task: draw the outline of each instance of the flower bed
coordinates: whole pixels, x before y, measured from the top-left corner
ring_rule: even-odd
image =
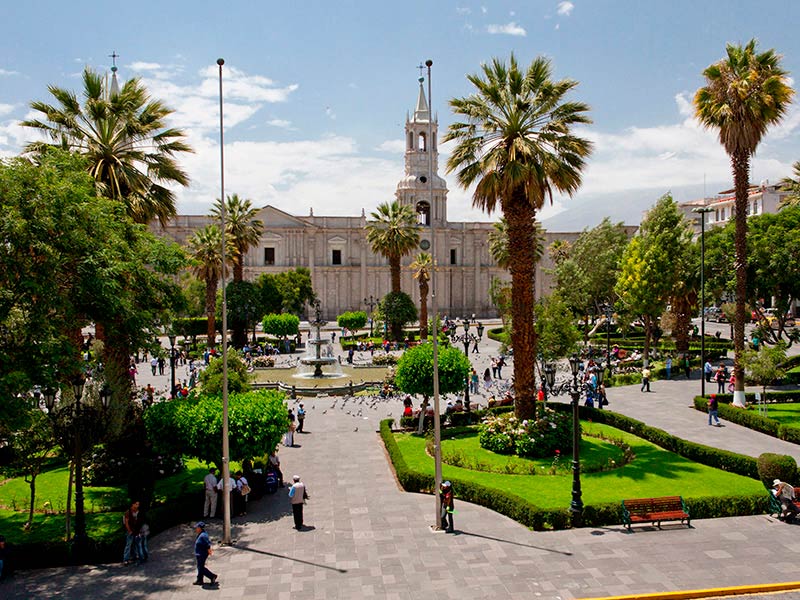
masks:
[[[496,416],[490,415],[479,425],[479,435],[480,445],[485,449],[501,454],[514,454],[518,456],[534,458],[552,457],[559,450],[569,446],[572,432],[571,416],[547,408],[536,419],[521,420],[509,413]]]

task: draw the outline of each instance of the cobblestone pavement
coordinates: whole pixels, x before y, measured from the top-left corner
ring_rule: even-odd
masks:
[[[402,492],[397,485],[376,430],[380,417],[401,413],[400,401],[377,402],[319,397],[308,401],[307,433],[296,436],[300,446],[280,449],[285,475],[301,474],[309,489],[305,531],[294,531],[285,489],[250,505],[247,515],[234,520],[235,546],[217,549],[208,566],[221,577],[219,588],[201,590],[191,584],[194,578],[191,521],[152,538],[151,559],[145,566],[127,567],[116,564],[22,572],[0,587],[0,598],[267,598],[274,599],[370,598],[415,599],[427,596],[464,600],[495,597],[561,599],[706,588],[798,580],[799,530],[767,516],[742,517],[693,521],[693,528],[667,524],[662,531],[640,526],[629,534],[620,526],[552,532],[534,532],[492,511],[458,501],[455,535],[429,531],[434,515],[434,497]],[[696,382],[653,382],[654,393],[640,394],[637,386],[609,390],[610,407],[686,437],[724,447],[753,449],[755,454],[772,447],[772,439],[735,426],[707,428],[705,415],[688,408]],[[209,526],[214,539],[222,534],[219,520]],[[800,597],[796,592],[769,597]],[[569,489],[565,489],[565,503],[569,503]]]

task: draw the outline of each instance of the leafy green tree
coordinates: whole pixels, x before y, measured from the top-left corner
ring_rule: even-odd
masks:
[[[677,275],[673,262],[675,257],[683,255],[691,241],[692,234],[690,226],[684,219],[671,195],[667,194],[661,197],[642,222],[639,232],[630,242],[623,253],[621,270],[615,286],[615,292],[619,299],[624,312],[641,318],[645,328],[644,361],[648,362],[651,342],[657,326],[657,319],[663,313],[676,285]]]
[[[476,89],[470,96],[451,99],[450,104],[457,117],[466,119],[451,125],[444,140],[457,142],[446,166],[449,172],[457,171],[458,183],[465,188],[474,187],[473,204],[490,214],[499,207],[507,221],[509,257],[509,268],[512,280],[512,344],[515,351],[514,376],[517,417],[530,419],[534,414],[536,390],[534,368],[537,345],[533,320],[535,297],[534,279],[539,247],[536,241],[536,215],[554,191],[571,195],[579,188],[584,161],[591,151],[591,142],[574,134],[572,127],[590,122],[587,104],[564,99],[578,84],[568,79],[553,81],[550,61],[542,57],[536,58],[527,69],[521,69],[512,53],[508,66],[497,58],[485,64],[481,75],[469,75],[468,79]]]
[[[262,323],[264,332],[280,338],[284,336],[293,336],[298,334],[299,330],[299,318],[292,314],[285,313],[281,314],[271,314],[264,316]]]
[[[511,316],[511,284],[498,278],[493,276],[490,283],[489,292],[489,298],[493,305],[497,310],[506,329],[510,328]]]
[[[429,292],[429,283],[433,269],[433,259],[430,253],[424,252],[420,252],[415,259],[409,266],[413,273],[413,277],[418,281],[420,292],[420,310],[419,323],[420,321],[419,335],[421,340],[426,340],[428,332],[428,317],[427,300]]]
[[[574,312],[585,316],[599,314],[602,304],[615,302],[614,286],[618,277],[622,256],[629,239],[622,223],[612,224],[607,217],[600,224],[593,228],[584,230],[567,251],[561,243],[555,271],[556,283],[562,299]],[[587,318],[584,333],[588,337],[589,327]]]
[[[15,430],[10,437],[10,443],[13,455],[11,466],[12,472],[22,475],[30,490],[30,499],[28,519],[24,526],[25,531],[32,528],[36,493],[36,479],[41,472],[51,451],[55,449],[56,445],[51,420],[37,407],[26,412],[25,419],[25,426]]]
[[[678,251],[672,258],[672,266],[674,277],[673,285],[669,300],[670,306],[670,311],[674,317],[675,325],[672,332],[676,342],[676,349],[680,352],[687,352],[689,348],[689,333],[691,326],[691,321],[697,312],[700,293],[700,241],[689,242],[690,234],[686,233],[686,239],[680,246]]]
[[[244,361],[234,352],[230,352],[227,357],[228,367],[228,393],[248,392],[251,388],[250,382],[252,378]],[[220,356],[212,359],[209,364],[200,374],[200,381],[203,394],[208,395],[221,395],[223,390],[223,360]]]
[[[401,259],[405,256],[410,254],[419,246],[419,228],[411,205],[402,205],[395,201],[378,205],[377,210],[370,215],[370,219],[367,223],[367,241],[371,246],[373,252],[385,257],[389,261],[391,280],[391,289],[393,293],[401,293]]]
[[[767,396],[766,387],[785,377],[787,371],[782,366],[786,361],[786,345],[779,341],[775,346],[760,345],[759,351],[746,350],[743,357],[746,365],[747,374],[750,380],[762,387],[762,397],[765,402]]]
[[[433,346],[429,343],[422,343],[405,351],[398,361],[395,379],[396,386],[405,393],[422,395],[427,403],[428,398],[433,395]],[[471,370],[471,366],[468,357],[455,347],[441,346],[438,350],[439,388],[441,394],[458,393],[464,390],[466,380]]]
[[[246,332],[252,330],[255,336],[255,326],[259,318],[263,317],[260,310],[260,292],[254,283],[247,281],[236,282],[232,280],[227,287],[227,299],[229,326],[234,330],[241,329],[245,332],[244,341],[240,346],[234,341],[235,345],[240,348],[244,346],[247,340]]]
[[[575,325],[573,316],[566,303],[557,289],[550,295],[540,299],[537,303],[536,312],[536,330],[539,341],[539,352],[545,360],[550,361],[567,356],[573,352],[577,343],[582,336]]]
[[[179,279],[179,283],[185,299],[186,310],[184,316],[191,317],[203,317],[205,320],[205,282],[199,279],[189,272],[184,272]]]
[[[58,103],[53,105],[38,101],[32,102],[30,107],[42,116],[24,121],[20,125],[40,131],[53,142],[30,142],[25,151],[39,158],[55,146],[86,157],[86,168],[96,182],[98,195],[125,202],[129,216],[137,223],[148,223],[157,218],[163,225],[176,214],[174,185],[189,186],[188,175],[178,166],[177,157],[193,150],[185,142],[185,132],[165,126],[173,111],[157,100],[152,100],[139,79],[130,79],[117,91],[106,88],[104,75],[87,68],[83,74],[83,106],[74,92],[52,85],[47,88]]]
[[[356,331],[363,328],[367,322],[367,314],[363,311],[347,311],[337,316],[337,323],[340,328],[344,328],[351,331],[351,335],[354,340]]]
[[[402,292],[397,293],[391,292],[379,301],[378,312],[381,319],[387,323],[393,337],[397,342],[403,339],[402,329],[406,324],[417,320],[417,311],[415,305],[409,295]]]
[[[256,285],[258,289],[260,314],[264,315],[276,313],[280,313],[282,309],[282,298],[276,282],[275,274],[261,274],[256,281]]]
[[[147,410],[144,417],[149,439],[153,441],[159,451],[167,453],[188,454],[208,463],[221,467],[222,401],[220,395],[204,395],[155,404]],[[283,394],[274,391],[259,390],[245,393],[232,392],[229,398],[229,424],[230,460],[242,461],[266,454],[274,450],[289,425]]]
[[[307,268],[299,267],[274,275],[274,281],[281,298],[281,302],[282,310],[299,316],[303,311],[306,304],[314,301],[316,297],[312,284],[310,271]]]
[[[781,67],[781,56],[771,49],[760,53],[756,51],[756,40],[752,39],[745,45],[727,44],[726,57],[703,70],[706,85],[698,89],[694,98],[695,114],[706,128],[719,130],[719,140],[730,158],[735,190],[734,218],[735,224],[736,313],[733,325],[735,358],[734,371],[736,380],[735,403],[744,406],[744,366],[742,359],[745,346],[744,342],[745,310],[747,291],[747,212],[750,160],[769,127],[780,122],[788,110],[794,93],[787,72]]]

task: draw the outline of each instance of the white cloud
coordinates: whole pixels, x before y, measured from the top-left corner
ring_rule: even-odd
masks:
[[[137,61],[130,64],[130,69],[133,71],[159,71],[164,68],[161,64],[157,63],[145,62],[141,61]]]
[[[526,30],[514,22],[503,25],[497,24],[491,24],[487,26],[487,32],[490,34],[500,34],[516,36],[526,36]]]
[[[15,106],[16,105],[10,104],[0,103],[0,116],[4,116],[10,113],[14,110]]]
[[[405,151],[405,141],[401,139],[395,140],[387,140],[378,145],[376,148],[377,151],[392,153],[399,156]]]
[[[488,13],[488,8],[485,6],[481,6],[480,9],[482,13],[484,15]]]
[[[472,12],[470,8],[468,7],[456,7],[456,13],[460,15],[470,15]]]
[[[9,70],[4,69],[0,68],[0,76],[11,76],[20,74],[17,71]]]
[[[289,130],[293,129],[292,126],[291,121],[276,118],[266,121],[267,124],[271,126]]]
[[[574,8],[574,4],[568,0],[563,0],[565,1],[559,2],[557,9],[557,13],[562,16],[570,16]]]

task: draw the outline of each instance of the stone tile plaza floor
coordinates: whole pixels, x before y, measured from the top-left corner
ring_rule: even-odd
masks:
[[[430,531],[429,526],[434,520],[434,497],[400,491],[376,430],[380,418],[402,410],[399,399],[369,407],[367,403],[319,398],[306,400],[308,433],[296,436],[300,447],[280,449],[285,476],[301,474],[309,489],[305,531],[295,532],[285,489],[250,504],[247,515],[234,520],[234,547],[216,548],[208,566],[221,577],[218,589],[193,587],[195,575],[192,547],[194,536],[190,521],[152,538],[150,563],[133,568],[118,564],[21,572],[0,587],[0,598],[232,598],[309,599],[528,598],[565,599],[710,588],[800,580],[800,530],[765,515],[692,521],[693,528],[667,523],[661,531],[640,525],[630,534],[621,526],[535,533],[505,517],[481,507],[457,501],[454,535]],[[706,416],[688,408],[692,396],[699,392],[699,380],[652,383],[653,393],[641,394],[637,385],[609,390],[610,407],[696,441],[754,454],[769,450],[791,453],[800,459],[797,447],[730,424],[723,428],[707,427]],[[210,523],[211,538],[220,539],[221,525],[218,520]],[[788,592],[770,597],[800,598],[800,592]],[[571,490],[564,489],[564,503],[568,506]]]

